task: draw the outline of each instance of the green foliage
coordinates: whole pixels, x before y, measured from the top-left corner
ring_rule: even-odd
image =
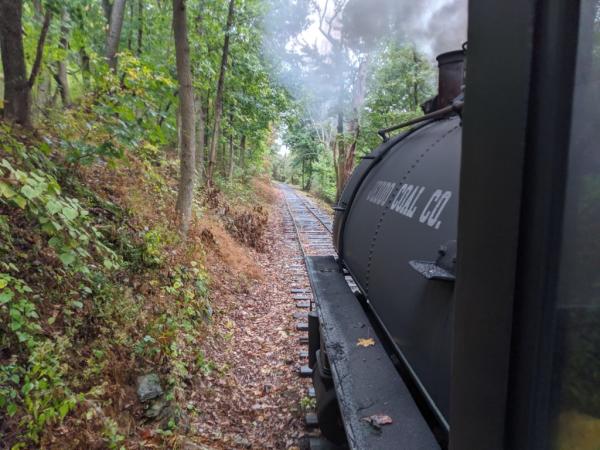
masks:
[[[300,401],[300,405],[303,411],[311,411],[315,409],[316,405],[316,399],[309,397],[303,397]]]
[[[385,42],[373,60],[373,64],[369,76],[368,89],[364,113],[361,119],[361,125],[362,131],[358,146],[359,156],[364,155],[381,143],[376,131],[397,124],[422,115],[420,105],[435,94],[434,84],[435,72],[432,65],[412,46],[401,46],[394,42]]]
[[[21,389],[21,396],[26,414],[22,420],[27,430],[26,437],[35,442],[47,423],[55,423],[63,420],[68,413],[83,399],[83,394],[76,395],[72,393],[64,381],[65,375],[63,366],[59,358],[64,353],[66,342],[63,338],[55,341],[45,340],[35,347],[30,356],[27,367],[23,374],[23,383]]]
[[[10,340],[15,338],[19,345],[24,346],[23,354],[28,354],[27,360],[21,363],[14,356],[9,364],[0,367],[0,411],[4,411],[10,418],[20,411],[20,423],[24,430],[22,444],[28,441],[37,442],[40,434],[47,424],[62,421],[83,397],[72,393],[64,381],[64,369],[60,359],[68,342],[63,338],[54,341],[43,337],[36,305],[31,299],[32,290],[21,280],[0,272],[0,312],[2,337],[1,343],[2,347],[10,346]]]
[[[95,80],[96,99],[92,107],[94,115],[103,119],[103,130],[116,141],[123,145],[134,148],[139,145],[143,146],[143,140],[153,145],[165,145],[168,141],[168,136],[162,126],[170,111],[163,111],[165,102],[172,103],[175,99],[176,85],[171,73],[160,66],[151,66],[141,59],[128,52],[123,52],[119,59],[120,68],[123,74],[121,79],[105,67],[96,75]],[[121,85],[120,90],[114,87]]]
[[[165,251],[165,247],[178,241],[178,237],[174,232],[170,232],[166,229],[155,228],[148,231],[144,232],[143,237],[144,247],[143,245],[142,259],[146,266],[150,267],[155,266],[160,266],[164,261]]]
[[[104,266],[110,269],[118,267],[118,261],[115,254],[102,243],[102,234],[87,220],[89,213],[79,204],[78,200],[62,195],[60,186],[53,177],[39,170],[25,171],[14,168],[8,160],[2,159],[0,163],[0,174],[6,181],[0,181],[0,202],[16,206],[26,212],[29,217],[36,220],[41,231],[48,239],[48,243],[56,252],[58,258],[66,268],[87,273],[90,269],[83,263],[90,258],[89,248],[104,256]]]
[[[3,317],[1,328],[7,326],[8,330],[2,330],[8,334],[3,335],[7,338],[13,333],[19,344],[23,344],[28,348],[33,348],[36,343],[35,336],[42,330],[37,321],[39,318],[35,305],[27,296],[33,291],[21,280],[13,277],[6,273],[0,273],[0,313]]]
[[[42,143],[40,149],[28,148],[9,137],[5,141],[11,144],[0,161],[0,208],[7,214],[0,216],[1,255],[0,271],[0,348],[10,353],[9,364],[4,365],[0,371],[0,413],[17,421],[21,430],[14,448],[22,448],[37,442],[48,426],[59,424],[71,410],[84,399],[84,394],[76,393],[65,359],[72,351],[73,336],[84,322],[79,316],[86,298],[104,284],[96,282],[99,271],[111,272],[120,266],[120,257],[105,244],[106,239],[78,199],[65,195],[55,176],[62,172],[45,156],[49,153]],[[54,273],[50,267],[46,268],[60,286],[66,279],[73,289],[61,291],[61,299],[55,299],[55,314],[41,318],[40,305],[48,305],[48,299],[57,292],[30,283],[26,278],[38,282],[39,273],[27,258],[36,256],[35,252],[54,255],[59,266]],[[15,249],[15,242],[23,242],[17,229],[17,222],[31,236],[35,236],[31,255]],[[65,334],[52,335],[47,331],[54,326],[58,314],[65,325],[73,327],[65,329]]]
[[[118,425],[115,420],[108,418],[104,423],[104,427],[102,431],[103,436],[109,449],[122,449],[126,448],[120,444],[124,441],[125,437],[119,433],[119,429]]]
[[[210,319],[211,311],[207,302],[204,308],[193,308],[191,302],[203,301],[208,291],[208,278],[206,273],[198,268],[196,263],[192,263],[192,267],[177,266],[173,271],[171,276],[172,284],[162,287],[165,292],[176,296],[181,300],[184,307],[183,313],[186,318],[193,320],[203,317]],[[191,326],[194,324],[185,322],[184,326]]]
[[[215,368],[215,364],[211,361],[207,359],[204,352],[200,350],[197,355],[195,361],[196,366],[200,372],[206,376],[210,375]]]
[[[90,144],[83,141],[74,141],[67,140],[60,142],[65,150],[66,161],[71,164],[78,164],[89,165],[93,163],[99,158],[109,160],[116,158],[122,158],[124,154],[122,148],[115,146],[113,142],[109,141],[105,141],[99,145]]]

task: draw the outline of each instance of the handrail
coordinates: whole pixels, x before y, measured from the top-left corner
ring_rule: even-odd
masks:
[[[384,141],[382,142],[387,142],[389,138],[387,134],[393,131],[410,126],[429,120],[440,118],[452,113],[458,113],[460,116],[465,102],[461,100],[456,100],[450,105],[438,110],[415,119],[410,120],[394,126],[379,130],[378,133]]]

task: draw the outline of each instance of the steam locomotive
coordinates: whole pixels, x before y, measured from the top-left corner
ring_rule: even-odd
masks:
[[[426,400],[439,434],[447,433],[448,424],[452,295],[455,276],[461,125],[462,91],[465,69],[465,50],[439,55],[439,94],[422,106],[426,115],[415,123],[414,127],[394,138],[387,138],[392,128],[380,131],[385,142],[361,161],[350,178],[335,208],[333,238],[340,262],[359,288],[358,295],[374,320],[364,322],[366,334],[361,338],[372,339],[380,331],[382,339],[401,360],[420,396]],[[331,343],[326,339],[322,345],[309,348],[317,396],[317,410],[322,432],[334,442],[341,443],[345,439],[331,372],[331,353],[327,348]],[[321,327],[313,327],[309,342],[319,342],[328,318],[323,316]],[[385,382],[394,383],[399,374],[388,365],[389,374],[385,376]],[[315,261],[315,271],[326,261]],[[371,349],[361,349],[357,353],[372,353]]]
[[[360,161],[335,207],[333,239],[339,257],[308,257],[306,261],[317,307],[309,316],[309,355],[321,432],[332,444],[351,449],[444,449],[461,450],[587,448],[561,432],[566,428],[600,438],[600,404],[598,358],[600,343],[599,255],[590,230],[600,231],[600,200],[600,167],[594,144],[600,138],[597,127],[582,124],[600,119],[599,2],[592,0],[548,0],[511,3],[483,0],[470,4],[469,75],[465,93],[465,49],[439,55],[439,95],[424,105],[424,117],[379,132],[385,142]],[[409,129],[390,137],[395,130]]]

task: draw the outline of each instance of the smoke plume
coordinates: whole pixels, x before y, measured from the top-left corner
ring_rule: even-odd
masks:
[[[394,42],[400,45],[413,45],[433,62],[437,54],[452,50],[459,49],[466,39],[467,29],[467,0],[270,0],[270,10],[265,19],[266,34],[265,49],[274,62],[274,68],[283,83],[293,92],[319,99],[321,108],[327,109],[344,97],[348,96],[362,58],[380,48],[383,44]],[[330,40],[344,43],[336,47]],[[330,33],[329,39],[323,32],[323,27]],[[345,88],[342,79],[347,79]],[[321,111],[321,113],[327,115],[329,111]]]
[[[443,52],[458,49],[466,39],[467,21],[467,0],[349,0],[343,12],[343,31],[349,40],[359,41],[368,46],[372,46],[383,40],[391,38],[400,43],[414,43],[420,51],[431,57]]]

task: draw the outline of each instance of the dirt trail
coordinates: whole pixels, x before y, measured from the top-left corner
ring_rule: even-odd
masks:
[[[207,361],[215,362],[216,370],[198,380],[190,397],[190,409],[195,408],[197,413],[191,424],[191,441],[212,449],[250,448],[255,449],[297,449],[300,437],[305,434],[301,401],[305,397],[310,381],[299,378],[297,371],[302,362],[299,357],[301,332],[296,331],[293,315],[297,311],[290,290],[291,286],[308,288],[309,284],[305,274],[298,275],[298,265],[303,264],[297,242],[285,237],[283,220],[287,212],[281,193],[277,190],[276,203],[270,212],[268,237],[269,245],[265,253],[252,252],[253,261],[262,269],[262,278],[244,287],[235,286],[235,274],[227,274],[227,267],[223,266],[223,281],[213,288],[213,300],[216,309],[214,326],[218,337],[205,344]],[[188,443],[188,449],[201,448]]]

